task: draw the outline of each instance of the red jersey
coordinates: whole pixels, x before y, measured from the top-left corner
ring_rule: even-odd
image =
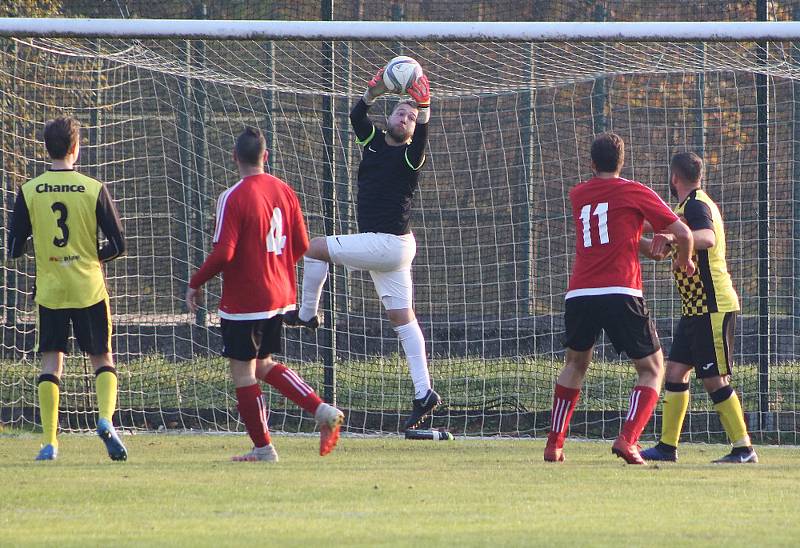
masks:
[[[190,281],[190,287],[197,288],[221,271],[223,275],[223,285],[219,313],[221,318],[236,320],[266,319],[295,308],[296,296],[295,265],[307,250],[309,242],[299,202],[293,190],[281,180],[268,174],[261,174],[246,177],[221,194],[217,202],[216,225],[213,239],[214,249]]]
[[[576,257],[566,298],[589,295],[616,294],[642,296],[642,284],[639,257],[639,242],[643,228],[643,223],[646,219],[657,233],[678,220],[677,216],[655,192],[638,182],[619,178],[607,179],[593,178],[575,186],[569,193],[576,230]]]

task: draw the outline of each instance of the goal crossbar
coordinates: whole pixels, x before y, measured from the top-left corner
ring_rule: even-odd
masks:
[[[32,18],[0,18],[0,36],[126,38],[157,38],[264,40],[419,40],[488,42],[497,41],[551,42],[566,41],[716,41],[779,41],[800,39],[800,22],[581,22],[423,22],[315,21],[210,20]]]

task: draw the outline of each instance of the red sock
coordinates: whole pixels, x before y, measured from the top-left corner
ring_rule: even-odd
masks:
[[[635,386],[630,397],[630,408],[620,433],[621,437],[631,444],[637,443],[640,435],[650,419],[652,415],[659,398],[658,392],[652,388],[643,386]]]
[[[556,383],[551,416],[551,430],[548,436],[548,444],[555,443],[556,447],[563,447],[564,442],[571,418],[579,398],[580,393],[580,389],[568,388]]]
[[[270,443],[270,437],[268,429],[268,412],[265,399],[258,384],[239,388],[236,389],[239,414],[246,427],[249,435],[255,447],[264,447]]]
[[[274,387],[283,395],[295,403],[304,410],[312,414],[314,414],[322,400],[308,384],[295,372],[281,363],[275,363],[262,380]]]

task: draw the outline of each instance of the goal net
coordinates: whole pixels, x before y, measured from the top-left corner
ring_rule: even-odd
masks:
[[[574,231],[568,199],[569,188],[592,175],[587,151],[594,135],[609,129],[621,134],[626,143],[625,177],[642,181],[668,200],[668,158],[681,149],[700,152],[707,164],[705,187],[721,208],[727,227],[728,264],[743,306],[736,333],[735,383],[756,439],[797,443],[800,372],[797,363],[800,191],[799,54],[791,41],[703,41],[699,39],[627,41],[591,39],[522,40],[504,35],[387,40],[336,38],[322,29],[314,39],[85,37],[74,38],[17,35],[3,39],[0,54],[0,170],[3,175],[3,230],[7,228],[17,187],[49,166],[41,138],[44,121],[65,112],[80,118],[85,129],[79,170],[108,184],[122,217],[129,246],[127,255],[106,265],[115,332],[113,342],[119,375],[119,408],[115,421],[127,429],[242,430],[225,360],[219,356],[218,280],[208,286],[207,311],[191,316],[182,301],[188,279],[210,249],[216,196],[238,178],[231,156],[234,139],[246,124],[259,127],[268,135],[269,171],[289,183],[300,197],[311,236],[356,232],[355,181],[360,155],[347,115],[375,70],[396,54],[419,59],[431,81],[433,103],[429,147],[411,222],[419,247],[414,265],[415,309],[426,337],[433,383],[447,404],[432,422],[457,434],[543,436],[547,433],[554,382],[563,361],[563,303],[574,250]],[[285,351],[279,356],[347,412],[346,431],[357,433],[397,433],[410,407],[413,392],[402,351],[377,299],[369,274],[336,268],[322,300],[326,326],[316,332],[285,331]],[[0,421],[21,429],[37,424],[34,281],[31,256],[3,264],[3,340],[0,370]],[[634,379],[633,369],[601,339],[570,435],[616,437]],[[62,430],[82,430],[94,427],[94,386],[90,364],[76,351],[68,356],[62,387]],[[681,309],[668,266],[642,259],[646,298],[667,349]],[[700,384],[694,384],[685,439],[723,440],[724,432]],[[293,432],[313,430],[314,421],[267,387],[271,429]],[[380,124],[397,96],[378,101],[370,115]],[[659,411],[645,434],[659,431]]]

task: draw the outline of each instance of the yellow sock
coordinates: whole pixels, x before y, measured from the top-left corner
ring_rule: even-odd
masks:
[[[116,371],[111,367],[102,367],[96,375],[96,386],[99,418],[108,420],[113,422],[112,417],[116,408],[117,392],[118,385]]]
[[[719,414],[722,424],[729,439],[734,447],[746,447],[751,445],[750,438],[748,434],[741,405],[737,395],[734,390],[728,398],[721,402],[714,404],[714,408]]]
[[[660,442],[676,447],[678,446],[680,436],[684,420],[688,407],[690,399],[690,394],[688,388],[688,384],[682,389],[684,385],[676,383],[673,385],[678,390],[670,390],[668,385],[665,391],[663,402],[662,431]]]
[[[58,447],[57,436],[60,391],[58,378],[53,375],[40,375],[38,385],[38,390],[40,413],[43,431],[42,442],[43,445],[51,444],[55,447]]]

